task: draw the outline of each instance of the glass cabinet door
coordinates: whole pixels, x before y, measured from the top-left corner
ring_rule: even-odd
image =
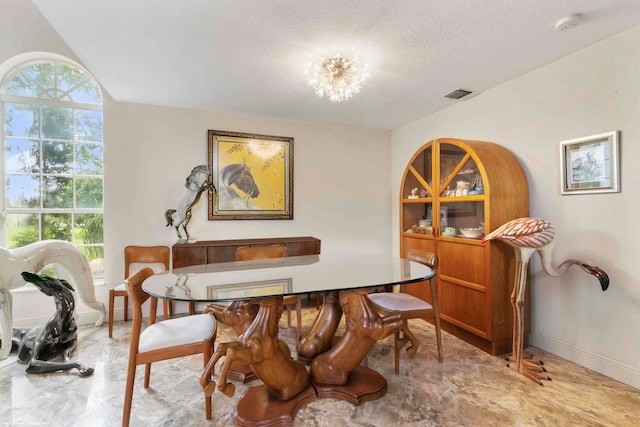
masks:
[[[437,191],[440,201],[439,206],[440,212],[438,225],[441,236],[448,237],[481,238],[484,233],[484,190],[480,173],[471,155],[461,148],[451,144],[441,144],[439,152],[439,184]]]
[[[406,232],[422,234],[433,234],[431,219],[430,217],[434,194],[433,179],[433,166],[434,162],[433,153],[433,145],[430,145],[417,156],[409,166],[404,181],[402,198],[403,210],[403,231]]]

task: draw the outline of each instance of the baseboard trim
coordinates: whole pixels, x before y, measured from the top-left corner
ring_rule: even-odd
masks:
[[[578,364],[601,374],[614,379],[630,386],[640,389],[640,369],[607,357],[553,338],[542,335],[532,331],[529,335],[529,344],[533,346]]]

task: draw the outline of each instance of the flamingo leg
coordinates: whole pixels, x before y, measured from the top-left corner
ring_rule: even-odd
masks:
[[[541,385],[541,380],[551,380],[551,378],[545,374],[546,370],[542,367],[543,361],[533,359],[530,355],[524,355],[524,319],[524,298],[526,290],[528,265],[528,261],[533,251],[525,249],[520,250],[516,249],[516,256],[517,262],[514,286],[511,295],[511,300],[514,318],[513,323],[513,341],[512,354],[508,359],[508,367],[520,373]]]

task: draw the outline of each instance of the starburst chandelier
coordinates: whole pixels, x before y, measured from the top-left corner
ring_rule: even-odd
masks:
[[[334,57],[326,58],[321,58],[315,62],[310,62],[305,70],[305,74],[307,78],[308,85],[313,87],[318,96],[322,97],[326,94],[331,101],[336,102],[340,102],[348,99],[359,92],[363,84],[368,79],[369,74],[366,70],[366,64],[362,66],[356,55],[353,60],[343,57],[337,52]]]

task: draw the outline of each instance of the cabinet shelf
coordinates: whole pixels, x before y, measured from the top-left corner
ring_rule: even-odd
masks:
[[[525,174],[516,158],[505,148],[493,143],[448,138],[430,141],[421,147],[410,160],[405,170],[400,188],[400,247],[402,255],[415,248],[435,253],[439,256],[437,283],[443,329],[491,354],[504,354],[511,350],[513,324],[510,294],[514,282],[515,256],[513,249],[500,242],[490,241],[484,244],[479,240],[458,235],[460,228],[483,228],[488,232],[512,219],[528,216],[528,187]],[[434,234],[409,233],[407,229],[417,229],[421,220],[430,221]],[[430,302],[430,296],[408,287],[407,291]],[[455,236],[442,236],[446,228],[454,228]],[[458,197],[454,193],[477,191],[481,193]],[[428,196],[409,200],[408,195],[417,193]],[[529,301],[525,298],[525,309],[527,313]],[[498,195],[495,201],[492,195]]]

